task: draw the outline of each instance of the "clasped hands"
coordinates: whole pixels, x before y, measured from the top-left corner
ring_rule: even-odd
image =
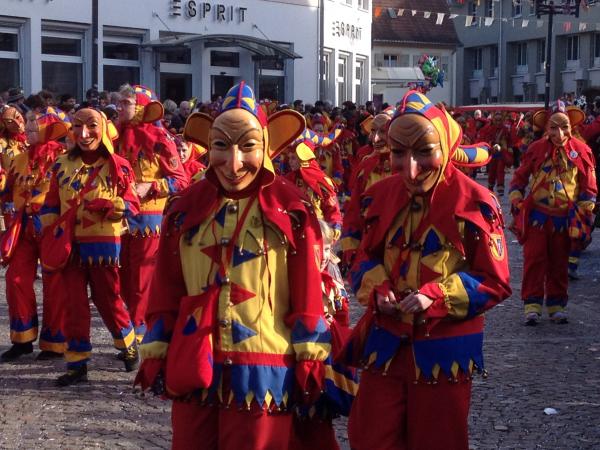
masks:
[[[388,290],[386,294],[376,293],[377,308],[380,313],[393,316],[398,314],[399,312],[409,314],[418,314],[428,309],[432,305],[433,300],[417,291],[409,293],[407,296],[402,299],[398,300],[392,290]]]

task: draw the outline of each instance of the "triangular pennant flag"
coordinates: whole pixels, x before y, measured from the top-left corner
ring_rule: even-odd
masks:
[[[424,11],[424,18],[427,19],[431,16],[431,12],[427,11]]]
[[[374,8],[374,14],[375,18],[377,18],[381,15],[382,11],[382,8],[378,6]]]
[[[405,10],[403,9],[399,9],[397,13],[398,18],[399,17],[403,16]]]
[[[397,17],[397,15],[395,9],[391,8],[387,8],[388,13],[389,17],[393,19]]]
[[[491,26],[493,24],[494,20],[494,18],[490,17],[486,17],[484,20],[484,25],[487,27]]]
[[[436,24],[437,25],[442,25],[445,15],[444,13],[437,13]]]
[[[417,12],[417,10],[411,10],[412,17],[413,16],[415,16]]]
[[[524,28],[528,26],[529,22],[529,20],[525,19],[523,19],[522,22],[522,27]]]
[[[571,31],[572,23],[570,22],[567,22],[563,23],[563,31],[565,32],[569,32]]]
[[[537,22],[537,28],[539,28],[543,27],[543,21],[542,19],[538,19]]]
[[[585,23],[579,23],[579,31],[582,32],[580,31],[585,31],[587,28],[587,24]]]
[[[450,14],[449,18],[452,19],[456,19],[454,18],[458,17],[458,14]]]
[[[465,27],[470,27],[472,25],[474,17],[472,16],[466,16],[465,21]]]

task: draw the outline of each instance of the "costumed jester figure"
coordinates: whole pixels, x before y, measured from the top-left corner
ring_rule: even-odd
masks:
[[[334,231],[336,240],[340,237],[342,218],[338,201],[336,187],[332,181],[321,169],[316,161],[314,151],[314,146],[311,141],[302,139],[294,142],[289,148],[287,161],[291,170],[285,177],[303,191],[310,200],[314,208],[318,218],[325,220]]]
[[[594,160],[590,147],[572,136],[572,130],[584,120],[584,113],[576,107],[565,105],[561,100],[553,105],[551,111],[541,110],[533,115],[533,126],[546,131],[544,137],[530,144],[520,166],[515,172],[511,183],[510,196],[515,223],[513,227],[523,246],[524,266],[521,294],[525,305],[525,319],[527,324],[534,325],[540,321],[544,302],[553,323],[567,323],[567,316],[565,310],[568,300],[568,262],[573,243],[583,245],[590,237],[597,191]]]
[[[319,114],[312,117],[312,128],[307,129],[304,133],[304,137],[309,140],[314,144],[315,148],[314,152],[321,168],[326,175],[334,181],[339,191],[343,191],[343,175],[344,171],[341,154],[337,141],[343,131],[339,128],[329,131],[325,126],[325,116]]]
[[[397,113],[390,123],[387,135],[395,174],[375,184],[364,194],[365,230],[351,274],[354,289],[358,300],[368,308],[356,327],[346,349],[346,360],[363,366],[359,390],[352,407],[349,425],[350,446],[357,450],[393,448],[465,450],[469,448],[467,420],[473,371],[482,369],[483,313],[510,295],[508,264],[500,208],[493,194],[456,169],[452,160],[475,164],[477,159],[488,160],[485,149],[476,147],[460,148],[461,129],[447,112],[435,106],[423,95],[410,90],[402,100]]]
[[[482,141],[490,144],[492,152],[492,158],[487,166],[488,176],[488,187],[492,192],[496,186],[498,195],[503,195],[505,188],[505,169],[513,164],[513,157],[510,140],[510,134],[504,123],[503,115],[499,112],[494,114],[492,121],[483,127],[480,131],[478,138]]]
[[[8,264],[6,275],[6,294],[9,310],[12,348],[2,354],[2,361],[10,361],[33,351],[32,343],[38,338],[38,319],[36,299],[34,287],[41,248],[41,231],[40,210],[44,202],[50,183],[47,173],[57,157],[64,152],[64,146],[57,141],[67,135],[68,127],[58,116],[49,114],[37,115],[30,111],[25,128],[28,146],[24,152],[19,153],[12,159],[3,196],[15,209],[7,230],[1,241],[0,249],[4,265]],[[43,317],[39,345],[42,351],[37,358],[41,360],[62,357],[66,345],[63,327],[64,300],[65,292],[60,274],[42,272],[43,290]]]
[[[135,178],[135,190],[140,200],[140,210],[138,215],[128,218],[128,233],[123,236],[121,278],[123,298],[132,317],[136,332],[136,337],[140,342],[146,329],[144,318],[147,305],[151,279],[154,272],[163,211],[168,196],[174,194],[187,186],[189,182],[188,177],[179,157],[174,140],[167,130],[156,123],[163,117],[164,109],[152,91],[145,87],[124,85],[120,90],[119,116],[120,132],[118,153],[129,161],[133,169]]]
[[[209,166],[203,179],[189,187],[167,210],[147,317],[149,327],[141,346],[143,361],[135,381],[145,389],[149,387],[172,398],[173,449],[189,448],[191,442],[201,442],[203,449],[282,449],[288,447],[292,418],[290,407],[293,402],[309,402],[320,395],[325,373],[324,361],[330,351],[329,330],[323,311],[320,268],[321,250],[319,224],[307,201],[302,200],[302,194],[291,182],[274,174],[271,158],[290,144],[305,128],[305,120],[295,111],[283,110],[266,119],[250,87],[242,82],[229,90],[216,119],[197,112],[188,119],[184,133],[186,139],[209,149]]]
[[[389,148],[386,141],[387,127],[394,114],[394,108],[390,108],[370,119],[366,119],[360,124],[369,137],[371,151],[365,154],[362,160],[358,162],[354,169],[350,184],[351,196],[344,215],[341,244],[343,253],[344,263],[350,265],[360,241],[364,223],[362,217],[360,199],[365,191],[377,182],[391,175],[391,165]]]
[[[133,189],[133,170],[126,160],[114,154],[113,141],[117,131],[101,112],[85,107],[74,114],[72,124],[75,146],[65,154],[58,157],[51,171],[50,187],[41,212],[44,228],[42,266],[47,270],[60,270],[64,285],[68,286],[64,322],[64,331],[67,342],[65,356],[68,372],[58,378],[57,385],[64,386],[87,380],[87,363],[91,356],[92,345],[90,339],[91,315],[88,294],[88,284],[91,290],[91,298],[113,338],[115,347],[122,352],[126,371],[137,369],[138,357],[132,321],[120,294],[119,266],[120,262],[121,237],[125,229],[125,217],[139,213],[139,201]]]

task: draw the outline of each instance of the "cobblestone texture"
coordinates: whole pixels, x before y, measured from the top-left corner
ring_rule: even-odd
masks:
[[[485,343],[488,379],[475,378],[470,423],[471,449],[600,449],[600,298],[598,291],[600,272],[600,235],[595,233],[595,241],[583,256],[580,271],[583,279],[570,285],[569,325],[553,325],[546,318],[538,327],[525,327],[522,323],[522,306],[520,300],[522,261],[520,249],[508,234],[513,296],[488,313]],[[27,356],[15,363],[0,365],[0,449],[60,448],[64,449],[113,448],[168,448],[170,442],[169,403],[133,392],[132,385],[134,374],[125,373],[120,362],[115,359],[110,337],[94,310],[93,331],[94,358],[90,364],[89,383],[61,389],[54,387],[54,379],[64,371],[63,361],[35,362],[33,356]],[[6,302],[0,301],[0,350],[9,346]],[[335,423],[343,449],[348,449],[344,420]],[[546,407],[557,409],[557,415],[543,414]],[[353,307],[354,321],[360,314],[359,307]],[[0,292],[4,293],[4,278],[0,276]]]

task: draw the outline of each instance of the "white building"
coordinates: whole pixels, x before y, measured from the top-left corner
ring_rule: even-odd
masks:
[[[193,0],[0,0],[0,91],[20,84],[28,94],[46,88],[58,94],[71,93],[81,99],[86,89],[97,83],[99,90],[115,90],[123,82],[140,83],[154,89],[161,99],[171,98],[177,101],[193,97],[208,101],[213,95],[223,95],[230,86],[243,79],[253,86],[260,97],[290,102],[298,98],[310,103],[320,98],[339,104],[346,100],[364,103],[370,96],[371,5],[369,0]]]

